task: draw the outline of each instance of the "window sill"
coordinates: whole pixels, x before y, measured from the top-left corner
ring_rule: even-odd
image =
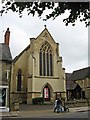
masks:
[[[59,79],[59,77],[57,76],[33,76],[36,78],[42,78],[53,79]]]

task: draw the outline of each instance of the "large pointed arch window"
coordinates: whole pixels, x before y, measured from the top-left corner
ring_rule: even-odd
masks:
[[[21,86],[22,82],[21,84],[22,80],[22,70],[20,69],[18,70],[17,81],[17,91],[21,91]]]
[[[53,76],[53,60],[52,51],[51,47],[48,42],[46,42],[41,46],[39,54],[39,66],[40,64],[39,69],[40,67],[39,71],[40,69],[40,76]]]

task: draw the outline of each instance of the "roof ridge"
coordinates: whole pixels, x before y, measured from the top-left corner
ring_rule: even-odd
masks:
[[[76,70],[72,71],[74,72],[84,70],[90,68],[90,66],[88,67],[83,68]]]

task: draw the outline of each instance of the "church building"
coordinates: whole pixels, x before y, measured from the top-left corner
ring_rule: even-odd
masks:
[[[11,95],[10,95],[12,103],[15,100],[19,100],[19,102],[23,103],[32,104],[32,100],[35,98],[40,98],[41,96],[44,100],[44,102],[51,102],[51,103],[58,97],[60,97],[66,99],[66,89],[65,72],[65,68],[62,68],[62,57],[60,56],[59,49],[59,43],[56,43],[55,41],[46,27],[46,25],[44,29],[36,38],[30,38],[30,44],[17,56],[15,58],[12,63],[11,80]]]

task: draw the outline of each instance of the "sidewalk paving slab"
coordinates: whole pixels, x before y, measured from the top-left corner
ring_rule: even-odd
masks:
[[[26,116],[28,117],[30,116],[30,117],[33,117],[33,116],[39,116],[44,114],[44,115],[47,115],[47,114],[56,114],[53,112],[53,109],[43,109],[43,110],[29,110],[27,111],[27,110],[22,110],[22,111],[0,112],[0,117],[25,117]],[[90,111],[90,107],[87,106],[87,107],[75,107],[75,108],[69,108],[69,113],[71,113],[71,112],[82,112],[82,111]],[[65,114],[66,112],[62,112],[61,114]],[[68,113],[68,112],[67,113]]]
[[[19,115],[19,111],[14,111],[10,112],[0,112],[0,117],[18,117]]]

